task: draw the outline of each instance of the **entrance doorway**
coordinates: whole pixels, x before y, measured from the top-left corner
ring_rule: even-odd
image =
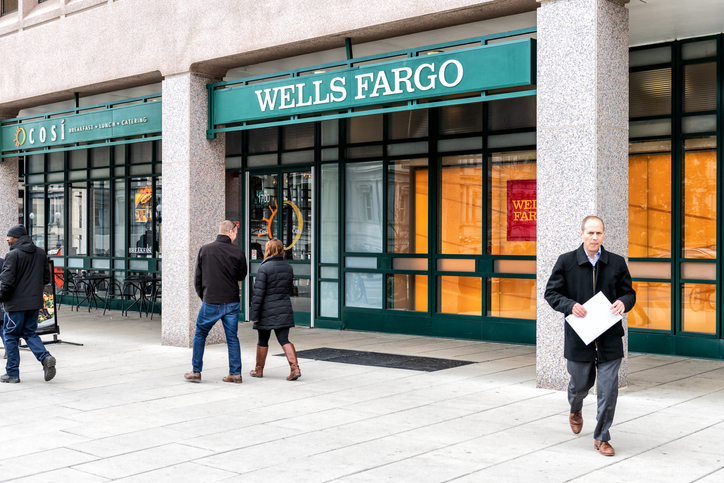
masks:
[[[312,276],[313,256],[312,238],[313,230],[312,220],[313,178],[313,169],[303,171],[277,170],[258,172],[247,173],[247,218],[249,225],[247,230],[249,234],[246,251],[249,255],[250,265],[250,281],[246,290],[246,305],[250,305],[253,292],[253,283],[260,264],[263,260],[267,242],[274,237],[281,240],[284,245],[285,260],[291,264],[294,270],[294,285],[291,298],[295,316],[295,324],[302,326],[311,326],[314,303],[314,294]]]

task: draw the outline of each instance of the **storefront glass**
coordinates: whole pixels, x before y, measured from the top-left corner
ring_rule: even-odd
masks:
[[[348,164],[346,168],[345,183],[345,251],[350,252],[379,253],[383,252],[383,218],[382,214],[383,198],[382,172],[383,168],[381,161],[373,161]]]
[[[483,253],[483,243],[482,239],[483,225],[483,168],[482,155],[478,154],[456,156],[447,156],[442,158],[442,188],[439,197],[440,214],[438,220],[439,232],[439,245],[441,254],[463,255],[479,255]]]

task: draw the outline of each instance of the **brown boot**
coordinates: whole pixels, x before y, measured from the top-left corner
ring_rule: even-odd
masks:
[[[285,354],[290,365],[291,370],[290,374],[286,379],[289,381],[295,381],[301,377],[301,373],[298,365],[296,351],[294,346],[291,342],[282,346]]]
[[[268,352],[268,347],[262,347],[257,345],[256,358],[256,366],[254,370],[250,371],[250,375],[254,377],[263,378],[263,371],[265,364],[265,360],[267,356]]]

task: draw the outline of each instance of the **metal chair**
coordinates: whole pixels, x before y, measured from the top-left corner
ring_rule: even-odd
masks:
[[[120,283],[114,279],[102,280],[97,286],[97,291],[104,294],[100,296],[105,300],[103,315],[105,315],[106,311],[111,309],[111,300],[120,300],[121,304],[121,312],[124,313],[125,309],[125,295]]]
[[[162,302],[162,282],[158,281],[153,284],[153,292],[149,306],[150,306],[151,316],[152,321],[157,302]],[[159,313],[162,306],[162,303],[159,306]]]

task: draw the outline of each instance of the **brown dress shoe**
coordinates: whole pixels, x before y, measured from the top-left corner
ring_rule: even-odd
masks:
[[[582,412],[580,410],[575,412],[570,413],[569,420],[570,426],[574,434],[578,434],[581,432],[583,424]]]
[[[608,442],[604,441],[594,440],[594,448],[598,450],[602,455],[607,456],[615,456],[615,450]]]
[[[201,381],[201,373],[199,372],[189,372],[191,373],[187,373],[184,375],[185,379],[191,382],[200,383]]]
[[[242,376],[239,374],[235,375],[229,375],[222,378],[224,382],[236,383],[238,384],[242,383]]]

